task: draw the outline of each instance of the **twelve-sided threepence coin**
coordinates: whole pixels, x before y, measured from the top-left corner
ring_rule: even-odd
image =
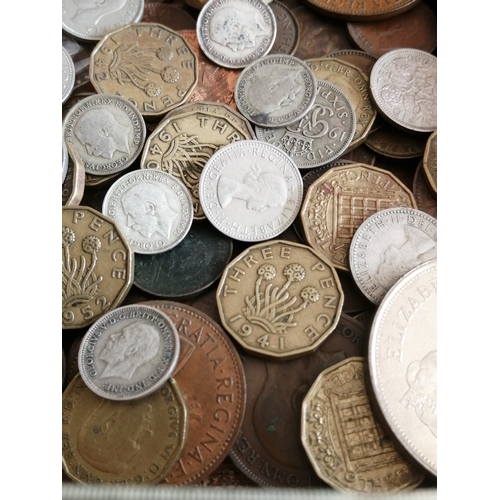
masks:
[[[253,123],[265,127],[282,127],[298,121],[310,110],[314,103],[316,95],[316,79],[310,67],[302,60],[290,55],[269,55],[254,62],[244,69],[237,80],[235,87],[235,101],[240,112]]]
[[[124,98],[113,94],[95,94],[82,99],[70,109],[63,123],[63,138],[68,143],[72,143],[85,163],[85,172],[94,175],[108,175],[117,173],[127,169],[140,154],[145,141],[146,131],[144,119],[138,110],[131,102]]]
[[[107,34],[123,26],[141,21],[144,9],[144,0],[124,0],[94,1],[62,0],[62,29],[80,39],[91,41],[97,41]]]
[[[324,165],[340,157],[350,144],[354,136],[356,128],[356,120],[355,111],[348,97],[336,86],[326,81],[318,80],[317,85],[316,97],[313,105],[306,115],[298,121],[285,127],[275,128],[268,128],[256,127],[257,138],[274,145],[288,154],[300,170]]]
[[[222,147],[212,155],[206,164],[200,176],[200,202],[207,217],[218,230],[232,238],[243,241],[258,242],[270,239],[282,233],[293,222],[299,211],[302,200],[303,186],[300,172],[290,157],[274,146],[260,141],[249,140],[236,142]]]
[[[242,68],[265,55],[270,51],[275,39],[277,30],[275,17],[273,12],[267,4],[260,0],[209,0],[202,9],[198,17],[196,31],[200,47],[207,57],[221,66],[232,68]]]
[[[379,304],[391,287],[405,274],[418,265],[422,263],[437,257],[437,220],[423,211],[405,207],[385,209],[375,213],[363,221],[356,231],[351,242],[349,256],[350,267],[354,280],[364,295],[375,304]]]
[[[122,231],[135,253],[154,254],[166,251],[178,245],[186,236],[191,226],[193,219],[193,207],[189,192],[182,182],[172,175],[161,171],[153,171],[140,170],[127,173],[114,182],[107,192],[103,201],[103,213],[112,219]]]
[[[62,46],[62,104],[68,99],[72,92],[74,87],[75,77],[75,67],[72,59],[70,55],[66,49]]]
[[[414,132],[432,132],[437,129],[437,58],[427,52],[415,49],[397,49],[386,53],[378,59],[373,68],[370,77],[370,88],[374,103],[385,118],[395,125]]]
[[[103,316],[91,326],[83,338],[79,349],[78,360],[79,371],[86,385],[95,393],[104,398],[114,400],[128,400],[140,398],[153,392],[164,384],[175,369],[180,354],[180,339],[176,328],[168,316],[161,311],[150,306],[130,305],[117,308]]]

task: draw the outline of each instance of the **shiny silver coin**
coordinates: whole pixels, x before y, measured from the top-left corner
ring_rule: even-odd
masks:
[[[62,182],[63,184],[67,174],[69,162],[69,157],[66,145],[63,139],[62,144]]]
[[[72,59],[68,51],[62,46],[62,104],[66,101],[72,93],[75,81],[75,67]]]
[[[83,337],[78,354],[78,367],[85,384],[95,393],[104,398],[114,400],[130,400],[143,397],[153,392],[166,382],[176,367],[180,351],[180,339],[176,328],[168,316],[156,308],[140,305],[130,305],[117,308],[109,312],[96,321]]]
[[[107,34],[119,28],[129,24],[139,22],[142,17],[144,9],[144,0],[108,0],[104,1],[92,0],[83,2],[80,0],[62,0],[62,28],[68,33],[80,39],[90,41],[98,41]]]
[[[268,55],[252,63],[243,70],[236,83],[234,92],[236,104],[241,114],[254,124],[264,127],[283,127],[296,122],[306,115],[314,104],[316,93],[316,79],[313,72],[305,62],[293,56],[284,54],[282,55]]]
[[[276,35],[276,19],[270,7],[260,0],[209,0],[198,14],[196,30],[200,47],[207,57],[219,65],[229,68],[243,68],[268,53],[273,45]]]

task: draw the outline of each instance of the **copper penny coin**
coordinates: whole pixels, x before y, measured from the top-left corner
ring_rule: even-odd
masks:
[[[399,48],[414,48],[428,52],[432,52],[437,47],[437,19],[435,14],[429,6],[420,2],[417,6],[403,13],[389,19],[367,22],[356,22],[348,23],[347,27],[349,35],[356,45],[367,53],[377,58],[391,50]]]
[[[270,54],[286,54],[293,55],[297,50],[299,43],[299,27],[298,22],[291,10],[282,3],[275,0],[273,0],[269,5],[275,16],[276,20],[277,29],[275,41],[269,53]]]
[[[245,410],[246,386],[242,364],[235,348],[224,331],[210,318],[200,311],[180,303],[169,301],[149,301],[142,304],[159,308],[172,320],[178,331],[181,341],[181,351],[178,363],[178,368],[174,375],[187,403],[189,416],[187,433],[188,437],[184,451],[165,481],[168,485],[183,485],[197,483],[212,473],[222,462],[229,452],[235,441],[240,428]]]
[[[247,382],[247,408],[239,436],[230,453],[231,458],[239,469],[261,486],[268,487],[301,487],[320,486],[324,484],[317,476],[303,448],[300,437],[300,415],[303,398],[319,374],[325,369],[349,357],[361,355],[367,335],[362,325],[347,315],[342,314],[336,328],[324,343],[311,355],[290,362],[266,361],[250,355],[241,356]]]
[[[178,6],[162,3],[151,3],[145,5],[143,16],[140,22],[157,23],[163,25],[176,31],[187,29],[196,29],[196,21],[190,14]]]

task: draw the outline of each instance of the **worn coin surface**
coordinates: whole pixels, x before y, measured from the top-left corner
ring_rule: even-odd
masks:
[[[117,94],[124,97],[134,104],[144,117],[160,117],[170,110],[187,101],[196,86],[198,75],[197,57],[192,48],[178,32],[160,24],[152,23],[138,23],[125,26],[105,36],[95,47],[90,58],[90,80],[95,89],[101,93]]]
[[[393,443],[380,426],[371,409],[364,378],[363,357],[351,357],[322,371],[304,398],[302,405],[301,422],[301,438],[306,452],[317,474],[332,487],[347,492],[378,493],[395,493],[399,491],[413,489],[423,481],[425,475],[411,463],[406,461],[396,449]]]
[[[368,348],[368,362],[371,385],[379,407],[393,434],[415,460],[433,475],[437,476],[437,260],[435,259],[418,266],[401,278],[387,294],[379,306],[373,322]]]
[[[398,279],[415,267],[422,263],[437,257],[437,220],[424,212],[414,209],[401,207],[385,209],[373,214],[360,224],[354,235],[350,246],[349,259],[351,272],[355,281],[365,296],[375,304],[379,304],[385,295]]]
[[[108,311],[119,306],[133,283],[133,270],[134,262],[132,249],[116,225],[112,220],[92,208],[82,206],[62,208],[62,327],[68,329],[87,327]]]
[[[300,38],[300,32],[298,22],[293,13],[286,5],[275,0],[273,0],[269,5],[275,17],[277,28],[275,41],[269,53],[270,54],[285,54],[294,55],[298,47]]]
[[[168,316],[156,309],[137,304],[122,306],[110,311],[97,320],[86,333],[81,342],[78,355],[78,367],[83,380],[92,391],[103,398],[114,400],[129,400],[141,398],[159,389],[169,379],[175,368],[180,354],[180,341],[176,328]]]
[[[429,186],[425,173],[423,171],[422,160],[417,167],[414,177],[412,190],[416,201],[418,209],[423,211],[437,219],[437,199],[436,194]]]
[[[73,90],[75,79],[75,67],[72,59],[70,55],[66,49],[62,46],[62,104],[68,99],[71,94]]]
[[[376,58],[370,55],[363,51],[357,50],[340,50],[334,52],[327,57],[329,57],[343,61],[348,63],[358,68],[365,75],[369,78],[371,71],[375,62],[376,62]]]
[[[155,3],[146,3],[144,7],[144,13],[141,19],[141,22],[149,22],[161,24],[178,32],[181,30],[195,30],[196,26],[196,20],[185,10],[179,5],[173,5],[165,3],[157,2]]]
[[[344,270],[349,270],[349,249],[353,235],[361,223],[372,214],[386,208],[397,207],[417,207],[412,193],[398,178],[388,171],[369,165],[358,163],[330,169],[312,184],[305,195],[301,211],[301,217],[305,235],[309,244],[328,259],[334,266]]]
[[[313,105],[303,118],[285,127],[270,128],[256,127],[256,135],[259,140],[267,142],[277,147],[289,155],[299,169],[309,169],[327,164],[339,157],[347,150],[356,134],[357,128],[356,112],[349,98],[343,90],[336,85],[324,80],[317,79],[316,95]]]
[[[254,124],[266,127],[282,127],[295,122],[304,117],[314,104],[316,93],[316,79],[313,72],[304,61],[290,55],[270,55],[260,58],[246,67],[239,76],[235,88],[235,100],[241,114]]]
[[[95,94],[82,99],[73,106],[66,116],[63,123],[63,137],[67,144],[71,142],[84,161],[85,172],[95,175],[108,175],[120,172],[128,168],[141,153],[145,140],[146,133],[145,122],[138,109],[125,98],[110,94]]]
[[[140,21],[143,14],[144,6],[144,0],[94,1],[68,0],[62,0],[62,29],[80,39],[94,42],[99,40],[107,34],[123,26]]]
[[[68,164],[69,160],[68,151],[66,145],[66,144],[63,139],[62,142],[62,182],[63,184],[68,170]]]
[[[218,467],[227,455],[237,437],[245,411],[246,386],[242,364],[237,352],[227,335],[212,319],[192,307],[180,303],[168,301],[149,301],[143,304],[158,308],[170,317],[177,329],[181,339],[181,352],[175,378],[182,390],[188,407],[189,416],[186,445],[184,451],[165,481],[168,485],[183,485],[197,483],[206,477]]]
[[[302,200],[302,179],[298,169],[289,156],[274,146],[260,141],[251,140],[236,142],[222,147],[213,154],[207,162],[201,174],[199,184],[200,202],[207,218],[219,231],[236,240],[252,242],[268,240],[280,234],[291,225],[299,211]]]
[[[426,145],[423,157],[423,169],[425,173],[430,186],[437,195],[437,131],[434,131],[428,139]]]
[[[370,87],[373,100],[381,114],[390,122],[406,130],[417,132],[434,132],[437,128],[437,58],[429,53],[415,49],[397,49],[388,52],[379,58],[373,67],[370,79]]]
[[[156,171],[134,170],[120,177],[108,190],[103,201],[103,213],[113,220],[122,231],[134,252],[138,253],[153,254],[166,251],[178,245],[188,233],[193,220],[193,209],[191,199],[187,188],[174,176],[162,171]]]
[[[68,155],[68,168],[62,184],[62,206],[79,206],[84,194],[85,182],[85,173],[83,160],[79,155],[72,144],[69,144]],[[63,141],[65,145],[67,144]]]
[[[241,355],[247,383],[247,408],[240,433],[230,453],[231,458],[239,469],[261,486],[268,487],[307,487],[324,485],[315,472],[305,451],[300,438],[300,417],[303,398],[321,371],[349,357],[362,355],[367,335],[362,325],[345,314],[341,314],[339,321],[334,330],[315,352],[303,357],[283,363],[275,360],[263,360],[251,355]]]
[[[200,47],[209,59],[222,66],[230,68],[242,68],[265,55],[271,50],[276,36],[276,19],[270,7],[260,0],[212,0],[207,2],[198,15],[196,29]]]
[[[116,401],[105,399],[97,395],[88,388],[78,374],[70,383],[64,392],[62,399],[62,459],[64,472],[75,482],[87,484],[155,484],[162,480],[171,470],[186,444],[187,410],[185,401],[177,382],[172,378],[156,391],[140,400]]]
[[[283,240],[274,240],[251,246],[228,264],[220,280],[217,292],[217,302],[222,323],[235,341],[246,351],[261,357],[291,359],[306,355],[316,350],[334,329],[338,321],[344,300],[344,296],[337,273],[332,265],[312,249],[304,245]]]

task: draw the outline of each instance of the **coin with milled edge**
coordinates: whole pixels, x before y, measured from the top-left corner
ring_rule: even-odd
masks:
[[[73,90],[75,79],[75,67],[72,59],[70,55],[66,49],[62,46],[62,103],[64,103],[70,96]]]
[[[68,166],[69,158],[67,148],[65,143],[63,139],[62,144],[62,182],[63,184],[68,170]]]
[[[219,231],[236,240],[256,242],[270,239],[280,234],[292,224],[300,209],[303,188],[302,178],[298,169],[290,157],[274,146],[260,141],[252,140],[236,142],[222,147],[211,156],[201,173],[199,184],[200,203],[207,218]]]
[[[180,354],[180,341],[176,327],[167,315],[155,308],[139,304],[119,307],[107,313],[94,323],[84,336],[79,349],[78,360],[79,371],[86,385],[95,393],[104,398],[114,400],[129,400],[141,398],[160,388],[169,379],[175,368]]]
[[[379,211],[363,221],[356,231],[351,242],[349,256],[350,268],[355,281],[365,296],[375,304],[379,304],[392,286],[405,274],[418,265],[437,257],[437,221],[429,215],[419,210],[408,208],[390,208]]]
[[[103,213],[114,221],[122,231],[135,253],[153,254],[166,251],[178,245],[188,233],[193,220],[193,208],[189,192],[182,182],[172,175],[161,171],[134,170],[120,177],[108,190],[103,201]]]
[[[283,55],[269,55],[261,58],[247,66],[240,75],[235,86],[235,100],[241,114],[254,124],[264,127],[281,127],[294,123],[304,116],[313,106],[316,94],[316,79],[313,72],[305,62],[291,55],[281,54]]]
[[[260,0],[209,0],[201,10],[198,16],[196,29],[200,47],[209,59],[222,66],[230,68],[242,68],[265,55],[270,51],[276,36],[276,19],[270,7]]]
[[[86,173],[103,176],[118,173],[128,168],[141,153],[145,140],[146,133],[145,122],[137,108],[125,98],[110,94],[97,94],[86,97],[78,102],[69,110],[63,123],[63,136],[66,143],[72,143],[84,162]]]
[[[375,395],[375,399],[391,431],[408,453],[422,466],[437,477],[437,260],[434,259],[418,266],[401,278],[385,296],[378,309],[373,322],[368,347],[368,362],[371,386]]]

